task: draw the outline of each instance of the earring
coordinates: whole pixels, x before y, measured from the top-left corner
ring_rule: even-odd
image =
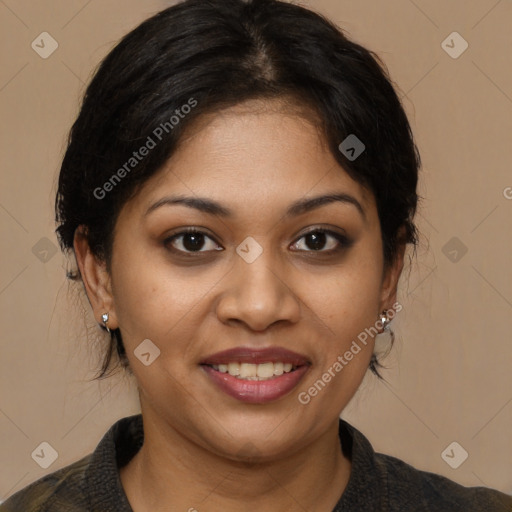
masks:
[[[391,321],[387,314],[387,310],[383,310],[381,314],[380,315],[380,321],[382,324],[383,331],[388,330],[389,330],[389,324]]]
[[[379,316],[379,320],[377,323],[382,323],[382,331],[378,333],[375,337],[375,352],[380,356],[387,353],[390,349],[395,339],[395,335],[393,331],[389,326],[391,320],[387,314],[387,310],[384,310]]]
[[[102,314],[102,320],[105,328],[108,333],[112,332],[110,330],[110,329],[107,324],[108,324],[109,317],[109,313],[107,312]]]

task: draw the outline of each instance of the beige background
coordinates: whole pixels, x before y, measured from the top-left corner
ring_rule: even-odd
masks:
[[[404,99],[423,159],[420,193],[425,197],[417,219],[422,235],[418,258],[404,273],[400,296],[404,309],[393,322],[398,339],[384,375],[389,383],[379,383],[370,374],[343,416],[365,433],[377,450],[394,455],[419,468],[439,473],[465,485],[487,485],[512,494],[512,339],[510,327],[512,308],[511,234],[512,214],[512,62],[512,3],[505,0],[387,0],[317,0],[306,3],[334,20],[354,38],[382,56]],[[88,382],[95,368],[94,343],[99,331],[89,317],[81,321],[81,305],[88,306],[64,279],[65,260],[59,252],[50,252],[56,245],[53,221],[54,188],[66,135],[77,112],[79,99],[94,67],[119,38],[145,18],[171,2],[123,0],[49,0],[43,3],[26,0],[0,0],[1,43],[0,102],[2,111],[0,218],[2,257],[0,268],[1,348],[0,377],[0,501],[45,474],[70,463],[91,451],[114,420],[139,411],[135,388],[126,378],[116,377],[102,383]],[[46,471],[35,463],[30,454],[44,440],[58,451],[58,459]],[[31,47],[31,42],[43,31],[49,32],[60,46],[48,59],[42,59]],[[455,440],[470,454],[458,469],[452,469],[441,458],[442,451]],[[470,44],[467,50],[455,60],[440,45],[455,30]],[[449,259],[457,255],[447,243],[467,247],[467,253],[455,263]]]

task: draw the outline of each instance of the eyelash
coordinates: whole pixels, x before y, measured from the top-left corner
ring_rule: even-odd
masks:
[[[311,234],[322,233],[333,237],[339,244],[336,248],[328,250],[305,250],[300,250],[297,252],[316,253],[329,256],[340,252],[345,249],[348,249],[353,243],[353,241],[341,234],[325,228],[315,228],[301,235],[293,245],[296,245],[298,241]],[[179,232],[168,237],[163,241],[163,245],[172,252],[189,257],[194,257],[195,254],[207,253],[212,251],[183,251],[169,246],[174,240],[188,234],[193,234],[202,235],[214,241],[218,245],[216,241],[207,233],[196,228],[188,227]]]

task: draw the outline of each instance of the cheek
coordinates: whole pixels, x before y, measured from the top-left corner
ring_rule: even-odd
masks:
[[[306,284],[311,291],[310,304],[324,325],[323,332],[322,350],[318,352],[318,366],[302,390],[307,392],[311,390],[311,396],[322,395],[323,399],[317,401],[317,407],[324,407],[326,403],[332,403],[334,407],[343,407],[352,396],[367,371],[374,347],[374,337],[368,333],[377,320],[380,297],[381,271],[382,260],[379,256],[380,246],[371,240],[364,240],[359,246],[337,269],[332,271],[328,279],[324,279],[321,286],[314,287],[312,282]],[[327,382],[325,393],[321,382],[314,388],[319,379]]]
[[[202,301],[218,280],[217,272],[199,270],[199,267],[186,269],[173,266],[163,258],[161,253],[153,248],[147,250],[127,251],[120,242],[112,266],[112,279],[116,313],[126,348],[133,350],[143,339],[150,338],[162,349],[183,352],[183,348],[193,336],[192,327],[197,324],[191,321],[201,309]]]
[[[364,257],[359,255],[326,279],[321,288],[317,287],[315,292],[310,295],[310,305],[321,321],[316,331],[320,339],[321,350],[317,351],[316,367],[300,388],[297,397],[300,404],[305,404],[320,415],[328,411],[338,415],[353,396],[367,372],[374,346],[374,339],[367,329],[375,325],[380,297],[380,274],[374,257]]]
[[[322,280],[310,278],[306,280],[305,284],[310,303],[317,313],[337,334],[348,335],[353,335],[355,331],[363,329],[369,324],[373,324],[377,319],[381,288],[380,258],[375,258],[375,252],[368,250],[355,252],[338,267],[329,272]]]
[[[181,294],[176,291],[176,286],[172,286],[163,270],[151,260],[150,254],[140,249],[130,250],[121,238],[115,247],[112,262],[112,284],[117,318],[123,334],[124,343],[127,347],[141,339],[150,338],[155,335],[154,328],[158,329],[159,323],[164,320],[163,316],[174,310],[166,307],[173,299],[178,307]]]

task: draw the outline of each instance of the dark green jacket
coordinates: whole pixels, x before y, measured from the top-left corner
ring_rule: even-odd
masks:
[[[352,461],[352,469],[349,482],[333,512],[494,512],[512,512],[512,496],[484,487],[464,487],[442,476],[418,470],[398,459],[387,455],[375,453],[370,443],[359,431],[343,420],[339,421],[339,434],[344,452]],[[49,474],[16,493],[0,506],[0,512],[132,512],[119,478],[119,468],[130,460],[143,444],[143,427],[141,414],[121,419],[115,423],[105,435],[93,453],[66,467]]]

